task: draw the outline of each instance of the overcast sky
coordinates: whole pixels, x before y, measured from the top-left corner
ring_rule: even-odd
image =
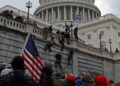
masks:
[[[102,15],[104,15],[108,13],[112,13],[118,17],[120,18],[120,0],[96,0],[95,5],[97,5],[97,6],[101,11]],[[27,11],[26,6],[25,8],[26,2],[29,0],[0,0],[0,8],[6,5],[10,5],[15,7],[24,11]],[[32,7],[30,11],[32,13],[32,15],[35,10],[39,5],[39,0],[30,0],[32,3]]]

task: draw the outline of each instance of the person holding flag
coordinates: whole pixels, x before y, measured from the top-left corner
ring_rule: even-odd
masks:
[[[27,71],[29,71],[29,72],[37,84],[38,83],[39,83],[40,78],[41,74],[40,69],[44,67],[43,63],[41,62],[41,58],[39,54],[36,46],[34,42],[34,40],[32,36],[32,34],[29,34],[27,38],[22,52],[22,56],[24,60],[24,63],[26,64],[24,64]]]

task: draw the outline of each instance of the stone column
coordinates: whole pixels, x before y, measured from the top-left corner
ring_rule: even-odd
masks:
[[[90,11],[88,8],[88,20],[90,21],[91,20]]]
[[[97,13],[95,15],[97,20]]]
[[[54,20],[54,9],[52,7],[52,23]]]
[[[85,22],[85,8],[83,8],[83,22]]]
[[[58,22],[60,19],[60,8],[58,6]]]
[[[37,16],[38,19],[40,19],[40,13],[38,13]]]
[[[79,56],[78,52],[75,52],[73,55],[73,74],[76,76],[78,76],[78,56]]]
[[[79,15],[79,7],[77,7],[76,11],[76,15]]]
[[[73,9],[71,5],[70,12],[70,16],[72,22],[73,19]]]
[[[94,19],[94,11],[92,11],[92,19]]]
[[[66,7],[64,5],[64,20],[66,20]]]
[[[79,74],[78,69],[78,58],[79,54],[78,51],[75,51],[73,55],[73,66],[72,64],[73,68],[72,66],[73,74],[76,76],[78,76],[78,72]],[[78,46],[76,45],[78,45],[76,40],[74,39],[72,39],[72,48],[77,48]]]
[[[48,20],[48,9],[46,9],[46,23]]]

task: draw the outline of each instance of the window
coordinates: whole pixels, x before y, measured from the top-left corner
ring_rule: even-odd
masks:
[[[91,39],[91,34],[88,34],[87,37],[89,39]]]

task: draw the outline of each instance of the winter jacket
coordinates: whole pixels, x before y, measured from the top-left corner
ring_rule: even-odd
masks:
[[[11,72],[8,74],[0,76],[0,86],[35,86],[34,80],[30,77],[26,75],[25,75],[23,71],[13,71],[15,72]]]

